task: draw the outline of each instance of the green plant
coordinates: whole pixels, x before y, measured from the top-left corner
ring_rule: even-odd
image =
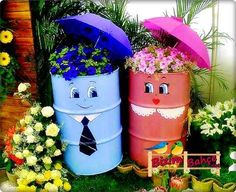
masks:
[[[9,93],[11,93],[15,86],[16,80],[16,72],[19,67],[19,65],[16,59],[15,58],[13,49],[12,45],[13,35],[11,31],[8,27],[8,24],[6,20],[0,19],[0,30],[1,28],[0,35],[0,103],[4,100]]]
[[[59,27],[55,20],[69,15],[74,15],[79,14],[86,11],[85,6],[85,1],[64,0],[58,1],[54,1],[40,0],[38,1],[33,1],[31,2],[33,9],[33,13],[35,20],[34,19],[35,24],[36,40],[37,70],[39,86],[39,90],[41,101],[43,105],[52,105],[52,95],[50,76],[49,72],[50,68],[48,61],[50,54],[56,47],[59,44],[66,38],[63,32]]]

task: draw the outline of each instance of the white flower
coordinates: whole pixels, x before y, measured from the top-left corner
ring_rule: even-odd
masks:
[[[20,83],[18,86],[18,92],[21,92],[19,93],[24,92],[30,87],[30,84],[28,83]]]
[[[26,157],[27,157],[31,154],[29,150],[25,149],[24,151],[23,149],[23,156]]]
[[[24,132],[25,135],[32,135],[32,134],[34,131],[32,127],[27,127]]]
[[[32,166],[36,165],[37,161],[37,158],[34,156],[30,156],[26,158],[27,165]]]
[[[60,149],[58,149],[54,152],[54,156],[58,156],[62,154]]]
[[[46,146],[49,147],[53,146],[55,143],[51,138],[50,138],[46,140]]]
[[[47,182],[44,187],[44,189],[48,191],[49,192],[58,192],[58,187],[55,185],[49,182]]]
[[[38,152],[42,152],[43,151],[43,147],[40,145],[39,144],[36,148],[37,153]]]
[[[57,125],[53,123],[51,123],[51,124],[47,126],[46,131],[46,135],[49,136],[56,137],[58,135],[59,131],[59,129]]]
[[[22,159],[23,159],[23,154],[20,152],[16,152],[15,155],[17,158]]]
[[[15,134],[14,133],[13,140],[15,144],[19,144],[20,143],[22,139],[20,134]]]
[[[32,143],[36,142],[36,140],[35,136],[31,135],[28,135],[26,139],[27,143]]]
[[[24,119],[24,120],[26,124],[30,124],[33,120],[33,117],[30,115],[26,115]]]
[[[34,129],[39,132],[42,130],[43,130],[43,126],[42,123],[38,122],[34,125]]]
[[[42,159],[42,160],[44,164],[51,164],[52,162],[51,158],[47,156]]]
[[[54,113],[54,111],[52,107],[48,106],[47,107],[43,107],[41,111],[41,112],[43,116],[49,118],[47,117],[51,117]]]

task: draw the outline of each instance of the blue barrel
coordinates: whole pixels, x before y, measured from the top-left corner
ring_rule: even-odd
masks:
[[[120,104],[121,102],[119,88],[119,70],[117,69],[110,74],[105,74],[90,76],[80,76],[69,81],[66,81],[63,77],[56,75],[51,75],[54,101],[54,108],[56,112],[56,117],[57,121],[61,126],[61,139],[68,144],[64,153],[64,160],[68,167],[77,175],[94,175],[108,171],[116,167],[122,161],[121,136],[122,128],[120,118]]]

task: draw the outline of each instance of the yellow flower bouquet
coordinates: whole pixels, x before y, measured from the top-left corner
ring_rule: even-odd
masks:
[[[11,133],[10,141],[7,142],[4,153],[5,163],[13,163],[15,166],[9,170],[17,176],[17,191],[21,192],[32,191],[70,191],[71,187],[70,183],[68,182],[67,175],[68,171],[62,166],[61,155],[62,157],[62,152],[65,147],[61,142],[59,133],[60,127],[56,124],[52,122],[52,117],[54,114],[53,108],[49,106],[45,107],[41,107],[39,103],[35,102],[32,102],[29,91],[30,84],[26,83],[21,83],[18,87],[18,91],[15,95],[20,96],[23,100],[27,99],[32,105],[25,115],[17,124],[15,129]]]

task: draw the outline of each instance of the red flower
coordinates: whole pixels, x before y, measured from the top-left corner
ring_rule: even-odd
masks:
[[[16,165],[22,165],[24,163],[24,159],[17,158],[14,154],[9,154],[8,156],[11,160],[15,162]]]
[[[7,135],[10,140],[13,136],[16,130],[14,126],[13,128],[8,129],[7,134]]]

